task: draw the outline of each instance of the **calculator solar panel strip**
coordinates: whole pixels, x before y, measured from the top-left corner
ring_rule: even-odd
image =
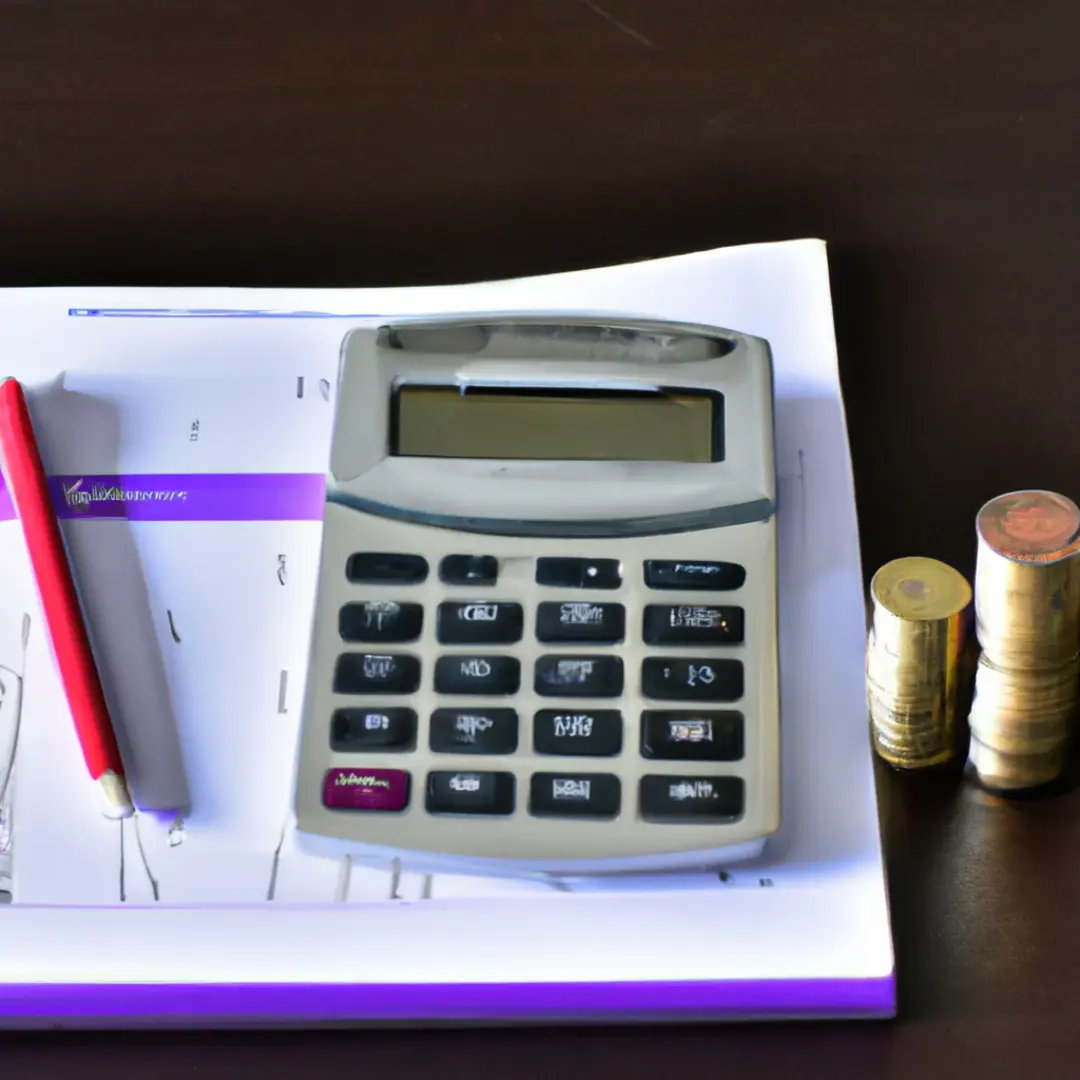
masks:
[[[349,333],[341,357],[317,595],[296,776],[295,807],[299,842],[308,850],[367,861],[400,858],[406,867],[427,872],[599,874],[718,866],[757,855],[780,822],[780,732],[778,702],[775,481],[771,354],[765,341],[728,330],[651,321],[502,317],[406,322]]]

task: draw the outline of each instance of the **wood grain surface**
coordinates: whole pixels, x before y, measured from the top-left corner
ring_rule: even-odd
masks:
[[[866,570],[900,554],[932,555],[972,572],[974,513],[987,497],[1021,486],[1044,486],[1080,497],[1080,302],[1080,7],[1075,0],[401,0],[378,4],[347,0],[0,0],[0,285],[67,284],[370,285],[444,283],[577,268],[744,242],[819,235],[829,242]],[[314,1075],[453,1078],[586,1076],[823,1077],[1071,1077],[1080,1070],[1080,795],[1010,806],[948,781],[914,784],[882,774],[881,793],[899,961],[902,1018],[890,1024],[564,1030],[124,1036],[40,1035],[0,1040],[0,1076],[176,1080]]]

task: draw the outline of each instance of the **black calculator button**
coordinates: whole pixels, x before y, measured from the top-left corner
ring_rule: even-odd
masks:
[[[515,806],[515,781],[513,773],[465,771],[435,771],[428,774],[426,809],[431,814],[470,814],[507,816],[513,813]]]
[[[479,754],[511,754],[517,750],[519,717],[515,709],[503,708],[486,709],[480,708],[443,708],[435,711],[430,718],[430,750],[439,753]]]
[[[622,750],[622,714],[617,710],[543,710],[536,713],[534,719],[534,751],[541,754],[581,756],[615,756]]]
[[[738,761],[744,756],[744,721],[741,713],[729,711],[647,710],[641,715],[641,753],[643,757],[658,760],[687,761]]]
[[[622,582],[619,559],[592,559],[565,557],[539,557],[536,564],[536,583],[542,586],[565,588],[611,589],[619,588]]]
[[[642,692],[644,696],[655,699],[683,701],[733,701],[743,697],[744,677],[742,661],[728,659],[667,657],[648,657],[642,663]]]
[[[371,768],[365,766],[360,768],[335,768],[328,770],[324,778],[323,803],[326,808],[333,810],[377,812],[401,812],[408,806],[411,786],[411,776],[406,770]]]
[[[615,644],[621,642],[625,635],[625,610],[622,604],[569,601],[565,602],[543,602],[538,605],[536,621],[536,637],[540,642],[553,644],[578,643]]]
[[[727,776],[661,775],[646,775],[641,778],[639,790],[639,808],[641,816],[645,821],[680,823],[707,823],[728,822],[741,816],[744,808],[744,781],[740,778]]]
[[[452,601],[439,604],[437,615],[437,639],[444,644],[511,644],[522,640],[524,621],[522,606],[518,603],[481,601]]]
[[[495,585],[498,574],[498,561],[493,555],[449,555],[442,559],[439,568],[439,579],[446,584],[468,586]]]
[[[416,555],[385,553],[355,553],[348,558],[346,569],[347,580],[354,583],[382,583],[415,584],[425,581],[428,575],[428,563],[423,557]]]
[[[618,656],[602,655],[546,655],[535,661],[534,688],[538,695],[548,697],[616,697],[622,695],[624,680],[622,659]]]
[[[744,641],[744,608],[734,606],[671,605],[648,605],[645,609],[643,621],[643,639],[646,644],[661,646],[738,644]]]
[[[417,728],[417,714],[412,709],[403,707],[385,707],[381,708],[346,708],[335,710],[331,722],[331,750],[342,753],[357,753],[373,751],[406,751],[414,748]]]
[[[421,662],[417,657],[406,655],[360,653],[346,653],[338,657],[333,682],[333,692],[341,694],[401,694],[414,693],[420,686]]]
[[[619,814],[621,799],[621,783],[617,775],[590,773],[563,773],[546,772],[533,774],[530,783],[529,812],[532,816],[581,818],[614,818]]]
[[[738,564],[726,562],[659,560],[647,560],[644,566],[645,584],[652,589],[715,591],[728,591],[738,589],[744,585],[746,577],[745,568]]]
[[[436,692],[442,694],[471,695],[513,695],[520,689],[520,661],[514,657],[495,655],[460,655],[441,656],[436,662],[434,679]]]
[[[342,639],[348,642],[400,643],[414,641],[420,636],[423,624],[423,606],[416,603],[399,603],[387,600],[368,601],[347,603],[339,610],[339,632]]]

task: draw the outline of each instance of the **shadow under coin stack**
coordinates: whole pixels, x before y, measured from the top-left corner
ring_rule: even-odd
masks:
[[[871,582],[872,615],[868,636],[866,663],[867,692],[873,745],[878,755],[893,767],[910,770],[945,765],[958,755],[957,717],[960,667],[965,637],[965,611],[971,602],[971,589],[964,577],[948,565],[929,558],[912,557],[895,560],[878,569]]]
[[[1000,496],[987,503],[977,515],[978,548],[975,587],[976,632],[981,649],[969,722],[971,732],[969,762],[981,783],[991,790],[1006,792],[1040,788],[1062,778],[1071,748],[1077,701],[1080,639],[1080,511],[1070,499],[1048,491],[1023,491]]]

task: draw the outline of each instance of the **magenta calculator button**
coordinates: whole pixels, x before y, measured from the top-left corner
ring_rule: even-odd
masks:
[[[325,778],[323,801],[325,806],[330,809],[369,811],[402,811],[409,803],[410,774],[402,770],[371,768],[335,768],[328,771]]]

